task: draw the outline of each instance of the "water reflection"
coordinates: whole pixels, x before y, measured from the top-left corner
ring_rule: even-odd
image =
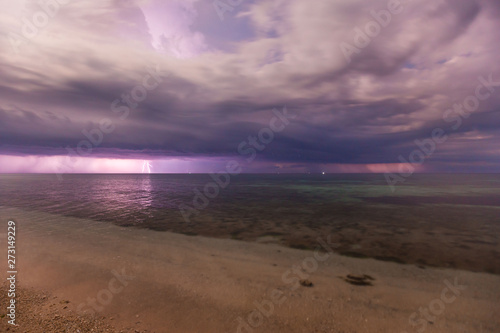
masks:
[[[152,182],[151,175],[145,175],[139,178],[139,188],[140,188],[138,201],[142,208],[149,208],[152,206],[153,202],[153,186]]]

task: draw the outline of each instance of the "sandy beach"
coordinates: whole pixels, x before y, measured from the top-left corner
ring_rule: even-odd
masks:
[[[5,282],[2,288],[1,331],[17,332],[294,332],[498,332],[500,328],[500,275],[402,264],[341,256],[327,250],[335,246],[328,234],[318,241],[318,250],[299,250],[272,244],[191,236],[141,229],[126,228],[88,220],[2,207],[0,213],[1,227],[7,231],[7,220],[14,219],[17,225],[18,293],[17,298],[16,327],[7,324],[6,309],[7,299]],[[1,237],[2,254],[6,251],[5,237]],[[5,273],[7,269],[5,259],[0,267]]]
[[[500,333],[500,24],[500,0],[202,0],[7,0],[0,11],[0,312],[0,333]]]

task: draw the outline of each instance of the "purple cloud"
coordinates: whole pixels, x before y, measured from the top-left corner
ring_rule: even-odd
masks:
[[[195,172],[212,171],[232,158],[240,158],[237,149],[239,143],[268,124],[273,108],[286,107],[298,116],[259,156],[247,172],[284,171],[305,172],[312,170],[384,172],[399,167],[398,155],[408,156],[415,147],[415,140],[427,139],[434,128],[443,127],[449,137],[421,167],[420,171],[476,171],[499,172],[499,152],[496,147],[499,137],[500,87],[493,87],[490,95],[455,129],[443,117],[446,111],[475,92],[480,76],[500,82],[499,48],[500,4],[484,0],[401,1],[402,12],[393,16],[348,63],[341,47],[342,43],[355,44],[358,27],[362,32],[374,18],[371,13],[387,9],[387,1],[248,1],[226,20],[221,21],[210,3],[195,0],[185,1],[66,1],[46,0],[44,8],[36,1],[19,1],[0,14],[0,74],[0,172],[52,172],[70,148],[75,150],[88,132],[99,127],[102,119],[111,119],[115,128],[87,155],[74,160],[73,170],[87,172],[142,169],[143,160],[152,161],[154,172],[187,172],[188,160]],[[142,84],[151,69],[158,67],[165,79],[133,108],[121,101],[119,106],[131,109],[124,120],[112,108],[113,102]],[[27,34],[32,24],[38,33]],[[84,161],[91,161],[92,167],[84,167]]]

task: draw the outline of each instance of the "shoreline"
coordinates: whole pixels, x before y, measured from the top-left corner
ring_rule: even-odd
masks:
[[[423,222],[425,226],[419,225],[416,221],[414,225],[399,225],[396,218],[391,222],[386,222],[384,226],[362,222],[342,224],[332,227],[309,228],[303,225],[295,226],[278,226],[272,223],[272,213],[268,220],[262,221],[259,227],[254,225],[250,227],[236,222],[219,222],[215,220],[202,220],[193,222],[188,226],[184,223],[155,228],[148,226],[124,225],[119,221],[94,221],[100,224],[108,224],[133,230],[148,230],[161,233],[173,233],[195,237],[199,236],[217,239],[230,239],[253,243],[274,244],[284,247],[305,250],[314,250],[317,245],[317,238],[328,234],[335,246],[335,252],[343,256],[366,259],[372,259],[424,267],[456,269],[500,275],[500,244],[496,242],[498,226],[493,225],[479,225],[472,231],[461,225],[445,225],[433,226],[428,222]],[[53,215],[69,219],[81,219],[77,217],[34,211],[31,212]],[[9,208],[0,205],[0,209]]]
[[[88,297],[97,300],[98,310],[94,315],[105,317],[102,332],[117,332],[129,328],[143,332],[239,332],[295,332],[393,332],[414,331],[408,320],[415,312],[419,321],[425,317],[417,311],[439,299],[447,283],[466,286],[434,321],[425,323],[428,332],[451,332],[466,328],[468,332],[496,332],[500,326],[497,314],[500,309],[500,276],[441,268],[425,268],[367,259],[350,258],[336,254],[294,249],[272,244],[250,243],[227,239],[218,239],[120,227],[110,224],[37,212],[26,212],[11,208],[0,208],[0,221],[15,218],[18,226],[19,283],[21,290],[34,290],[35,294],[47,294],[70,302],[65,305],[78,317],[93,316],[88,309],[95,309]],[[367,275],[374,279],[370,285],[355,285],[345,280],[350,275],[355,278]],[[298,280],[309,280],[313,287],[302,286]],[[70,322],[77,317],[66,316]]]

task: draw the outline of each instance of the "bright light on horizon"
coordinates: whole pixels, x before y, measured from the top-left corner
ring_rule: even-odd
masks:
[[[149,175],[151,172],[152,165],[151,165],[150,161],[144,161],[142,167],[142,173],[145,173],[146,170]]]
[[[22,156],[0,155],[0,173],[52,173],[56,174],[87,173],[141,173],[145,174],[158,173],[206,173],[224,171],[228,160],[235,160],[230,157],[205,157],[189,158],[175,157],[151,160],[115,158],[87,157],[80,157],[74,156],[70,158],[64,155],[54,156]],[[406,169],[404,165],[396,163],[388,164],[323,164],[320,173],[375,173],[395,172]],[[261,161],[248,166],[243,170],[248,173],[265,172],[274,165],[271,161]],[[297,168],[293,164],[288,165],[281,163],[280,173],[302,173],[311,171],[307,165]],[[425,168],[418,168],[417,172],[427,171]],[[240,165],[245,165],[243,160]]]

